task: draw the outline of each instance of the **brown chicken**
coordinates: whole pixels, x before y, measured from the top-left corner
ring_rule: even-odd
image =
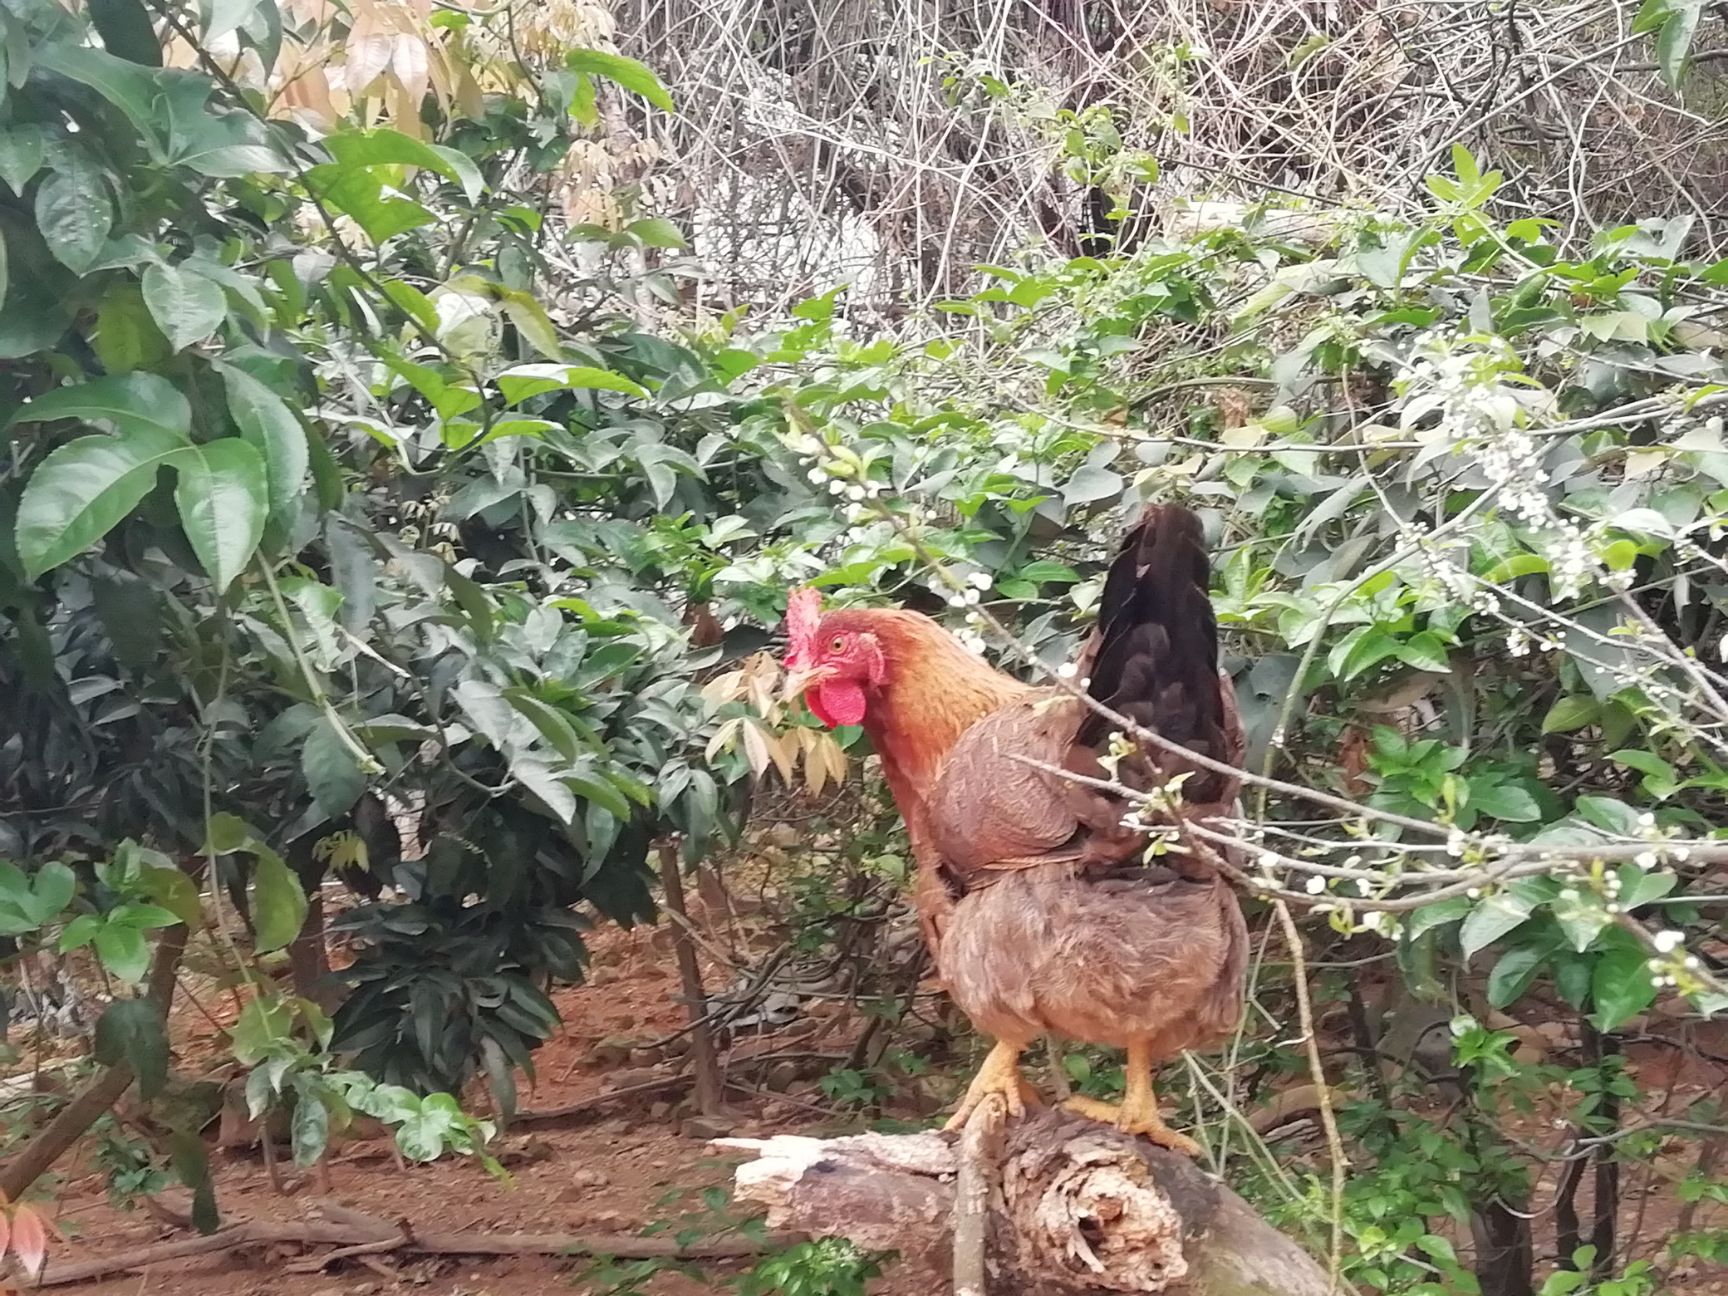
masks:
[[[1001,1094],[1011,1115],[1039,1097],[1019,1075],[1018,1055],[1046,1032],[1128,1050],[1126,1094],[1119,1107],[1076,1097],[1068,1107],[1192,1156],[1198,1145],[1164,1126],[1153,1089],[1154,1070],[1184,1050],[1216,1044],[1235,1027],[1242,1009],[1247,939],[1236,896],[1212,866],[1179,844],[1147,861],[1149,833],[1123,822],[1133,805],[1027,762],[1092,777],[1150,790],[1185,774],[1176,799],[1180,819],[1201,821],[1228,811],[1239,780],[1147,744],[1111,751],[1113,725],[1067,691],[1029,686],[991,668],[930,618],[900,609],[848,609],[822,615],[815,590],[798,590],[788,605],[787,696],[799,694],[826,725],[863,724],[909,831],[917,866],[916,900],[923,931],[946,989],[975,1025],[997,1041],[950,1124],[953,1129],[990,1093]],[[1220,670],[1203,532],[1196,516],[1177,506],[1148,506],[1106,574],[1097,625],[1074,663],[1076,681],[1092,698],[1171,741],[1233,767],[1242,761],[1242,730],[1229,677]]]

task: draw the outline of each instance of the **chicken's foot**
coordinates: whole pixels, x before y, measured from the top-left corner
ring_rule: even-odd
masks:
[[[1035,1089],[1020,1076],[1017,1059],[1025,1046],[998,1040],[973,1079],[956,1112],[945,1125],[943,1129],[951,1131],[960,1129],[986,1097],[995,1094],[1003,1098],[1008,1116],[1015,1117],[1023,1116],[1026,1106],[1042,1106],[1042,1099]]]
[[[1129,1043],[1126,1070],[1126,1091],[1120,1105],[1077,1096],[1062,1103],[1064,1109],[1113,1126],[1127,1133],[1144,1136],[1155,1144],[1196,1159],[1202,1149],[1195,1141],[1169,1128],[1162,1119],[1153,1085],[1154,1068],[1150,1044],[1144,1040]]]

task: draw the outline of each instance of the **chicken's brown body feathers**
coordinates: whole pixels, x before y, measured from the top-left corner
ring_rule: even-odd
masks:
[[[1113,724],[1061,689],[1031,689],[979,663],[934,624],[913,613],[859,613],[886,643],[893,681],[865,721],[910,831],[919,871],[916,899],[926,935],[949,993],[980,1029],[1021,1045],[1048,1031],[1104,1045],[1150,1040],[1158,1057],[1213,1042],[1233,1027],[1241,1011],[1247,934],[1233,893],[1222,879],[1176,854],[1171,868],[1143,866],[1146,834],[1121,826],[1128,807],[1120,798],[1061,778],[1052,768],[1103,779]],[[1228,678],[1220,672],[1203,537],[1198,519],[1185,509],[1153,505],[1130,533],[1106,577],[1097,627],[1074,663],[1087,692],[1110,709],[1186,747],[1234,766],[1242,757],[1241,728]],[[1181,797],[1196,818],[1224,811],[1237,795],[1237,780],[1157,750],[1141,749],[1119,762],[1117,777],[1131,787],[1150,787],[1187,772]]]

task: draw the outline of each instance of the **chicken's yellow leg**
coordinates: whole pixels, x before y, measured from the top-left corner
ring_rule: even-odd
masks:
[[[1201,1150],[1197,1143],[1166,1126],[1159,1110],[1153,1086],[1154,1067],[1150,1041],[1136,1040],[1128,1043],[1125,1094],[1121,1104],[1115,1105],[1082,1097],[1071,1098],[1062,1104],[1065,1109],[1101,1122],[1114,1125],[1125,1132],[1144,1136],[1154,1143],[1190,1157],[1197,1157]]]
[[[946,1130],[956,1130],[962,1127],[981,1102],[992,1093],[1002,1096],[1008,1115],[1018,1117],[1024,1113],[1026,1105],[1041,1105],[1040,1095],[1019,1075],[1018,1058],[1025,1046],[1005,1041],[998,1041],[979,1069],[954,1115],[945,1125]]]

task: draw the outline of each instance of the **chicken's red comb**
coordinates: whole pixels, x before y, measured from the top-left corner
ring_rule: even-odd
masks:
[[[792,590],[789,597],[785,623],[789,643],[788,660],[800,659],[814,652],[817,629],[821,615],[821,596],[819,591],[809,586]]]

